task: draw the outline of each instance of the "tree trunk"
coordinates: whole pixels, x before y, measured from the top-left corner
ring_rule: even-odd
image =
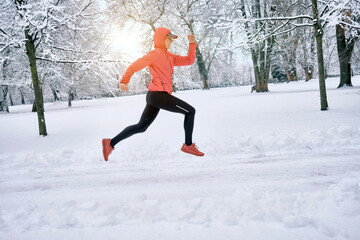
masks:
[[[348,79],[350,76],[350,86],[352,86],[350,73],[348,70],[348,65],[347,47],[344,27],[339,24],[337,25],[336,26],[336,30],[337,48],[339,61],[340,69],[340,82],[338,88],[340,88],[348,84]]]
[[[76,93],[73,91],[72,87],[69,88],[68,97],[68,107],[72,107],[72,102],[75,98],[76,97]]]
[[[253,65],[254,75],[255,83],[254,87],[255,85],[255,90],[256,92],[260,92],[260,80],[258,64],[257,54],[255,50],[253,49],[251,49],[251,53]]]
[[[7,100],[8,86],[6,85],[0,85],[0,112],[5,112],[9,113],[9,109]]]
[[[0,85],[0,112],[8,112],[9,114],[9,109],[7,100],[7,96],[9,88],[9,86],[7,85]],[[9,65],[9,61],[5,58],[4,62],[3,60],[2,71],[3,75],[2,77],[5,81],[6,79],[5,70],[8,65]],[[7,54],[9,54],[9,48],[6,53]]]
[[[359,38],[359,36],[356,37],[352,39],[348,40],[347,45],[348,45],[347,52],[347,63],[348,71],[347,69],[348,75],[346,85],[351,87],[353,86],[351,80],[352,75],[353,77],[353,73],[351,67],[351,61],[352,55],[355,45],[356,42]],[[360,34],[360,30],[358,30],[358,34]]]
[[[266,76],[270,76],[266,73],[266,67],[267,63],[269,60],[270,56],[267,56],[264,48],[262,47],[264,49],[260,49],[260,67],[261,71],[260,76],[260,92],[268,92],[268,80],[266,77]]]
[[[340,67],[340,82],[338,88],[340,88],[344,86],[353,86],[351,80],[351,59],[355,44],[358,38],[357,36],[348,38],[346,38],[345,29],[346,31],[345,27],[340,24],[336,25],[336,33],[337,45],[338,55]]]
[[[315,52],[314,48],[315,48],[314,44],[315,44],[314,34],[312,34],[312,30],[311,28],[303,27],[300,33],[299,38],[300,45],[302,46],[302,50],[303,54],[298,57],[300,65],[304,71],[305,79],[306,82],[312,79],[313,78],[314,66],[314,60]],[[307,0],[303,1],[300,1],[297,3],[302,4],[308,4]],[[302,14],[299,7],[298,10],[297,14]],[[303,23],[304,21],[305,20],[301,19],[300,18],[299,23]]]
[[[317,0],[312,0],[312,7],[314,18],[314,23],[315,33],[317,52],[318,63],[319,81],[320,94],[321,104],[321,110],[324,111],[328,110],[328,105],[326,93],[325,76],[324,65],[323,54],[322,41],[323,35],[323,31],[319,17],[318,12],[317,4]]]
[[[71,90],[70,88],[68,95],[68,107],[72,107],[72,101],[73,99]]]
[[[253,46],[251,52],[254,71],[255,81],[255,88],[256,92],[268,92],[268,83],[270,72],[271,59],[270,57],[272,50],[274,39],[273,40],[272,38],[267,40],[266,44],[256,44],[256,46]]]
[[[271,54],[274,42],[275,42],[275,38],[273,36],[271,39],[270,37],[267,41],[268,44],[266,54],[265,70],[264,77],[264,83],[265,87],[264,91],[266,92],[270,91],[268,89],[268,83],[270,74],[271,62]]]
[[[35,44],[35,40],[29,34],[29,29],[27,28],[26,27],[25,32],[26,44],[25,42],[26,49],[26,53],[29,60],[30,67],[35,97],[35,104],[38,118],[39,134],[40,135],[46,136],[47,134],[45,119],[44,112],[44,106],[42,92],[38,75],[36,63]]]
[[[59,93],[60,91],[52,87],[51,86],[51,90],[54,97],[54,101],[56,102],[57,101],[61,101],[61,97],[59,97],[60,94]]]
[[[296,62],[296,58],[291,58],[290,61],[290,70],[289,68],[290,72],[289,70],[290,81],[296,81],[298,80],[297,73]]]
[[[36,103],[35,99],[32,105],[32,112],[37,112]]]
[[[290,44],[290,47],[285,48],[286,52],[283,54],[283,58],[286,70],[286,71],[288,82],[295,81],[299,80],[298,79],[297,77],[296,58],[296,51],[298,44],[298,40],[296,39],[292,39],[289,44]]]
[[[294,67],[294,66],[290,64],[288,67],[288,69],[286,69],[286,73],[288,81],[289,82],[293,81],[297,81],[298,80],[297,75],[296,67]]]
[[[208,85],[208,76],[207,71],[205,65],[205,61],[204,63],[203,57],[198,46],[196,48],[196,56],[198,68],[203,84],[203,89],[210,89]]]
[[[303,44],[304,60],[304,64],[302,64],[303,68],[305,72],[305,81],[308,81],[312,79],[313,77],[314,70],[313,61],[312,61],[315,50],[314,49],[314,42],[312,38],[311,37],[310,52],[310,56],[308,56],[306,46],[305,48],[305,44]],[[326,77],[326,72],[325,74],[325,79]],[[311,61],[309,59],[310,57]]]
[[[304,66],[305,75],[305,79],[306,77],[305,81],[308,81],[312,79],[313,77],[313,67],[308,65],[305,67]]]
[[[268,92],[268,81],[270,73],[271,57],[272,48],[274,43],[274,37],[271,37],[266,40],[260,43],[256,43],[252,44],[251,49],[251,54],[255,79],[255,83],[254,87],[257,92]],[[252,17],[261,19],[261,11],[260,0],[256,0],[252,6]],[[245,9],[245,1],[241,0],[241,8],[242,16],[247,20],[247,13]],[[249,40],[251,37],[251,26],[247,23],[245,23],[245,27],[246,33]],[[255,28],[258,29],[260,28],[259,23],[255,22]],[[264,10],[264,16],[267,17],[267,10]],[[266,4],[265,5],[264,9],[267,9]]]
[[[198,43],[197,42],[196,51],[196,56],[195,54],[197,64],[201,79],[203,83],[203,89],[207,89],[206,90],[210,89],[208,83],[208,72],[206,69],[205,62],[203,58],[202,54],[198,45]],[[189,29],[191,33],[191,34],[195,35],[193,27],[193,19],[192,19],[188,22],[185,21],[185,22]]]
[[[25,98],[23,93],[21,89],[19,87],[19,91],[21,96],[21,104],[24,105],[25,103]]]
[[[13,98],[10,90],[9,95],[10,106],[14,106]]]

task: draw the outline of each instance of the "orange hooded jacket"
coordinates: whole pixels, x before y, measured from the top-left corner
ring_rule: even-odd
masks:
[[[151,82],[148,87],[148,91],[165,91],[171,94],[172,92],[172,74],[174,70],[173,67],[176,66],[182,66],[189,65],[193,64],[195,59],[196,43],[189,43],[189,51],[187,56],[181,56],[173,54],[168,51],[165,46],[165,40],[166,36],[170,33],[170,30],[163,28],[159,28],[155,31],[153,39],[155,50],[151,51],[141,58],[137,60],[128,67],[120,82],[123,83],[128,84],[130,79],[134,73],[148,66],[152,78]]]

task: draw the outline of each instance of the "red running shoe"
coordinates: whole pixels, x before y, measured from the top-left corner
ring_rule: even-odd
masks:
[[[183,152],[191,154],[197,156],[204,156],[204,153],[200,152],[195,144],[194,142],[192,145],[188,146],[185,144],[184,143],[181,149]]]
[[[106,138],[102,139],[103,152],[104,160],[107,161],[108,161],[108,158],[109,154],[116,148],[111,147],[111,143],[110,145],[111,139],[104,139]]]

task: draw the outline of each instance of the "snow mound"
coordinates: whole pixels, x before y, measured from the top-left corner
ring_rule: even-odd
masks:
[[[203,158],[187,155],[180,151],[184,136],[183,129],[183,116],[162,111],[146,133],[136,135],[117,145],[108,162],[102,161],[101,138],[115,135],[126,126],[137,122],[144,106],[144,95],[87,101],[75,101],[72,109],[67,109],[65,103],[47,104],[46,118],[49,133],[48,137],[37,137],[36,115],[29,112],[32,106],[20,106],[12,108],[13,114],[0,115],[1,134],[0,143],[0,239],[28,240],[39,239],[119,239],[148,240],[170,239],[215,240],[222,239],[301,240],[306,239],[329,240],[357,240],[360,233],[360,132],[359,77],[354,77],[354,88],[336,89],[339,78],[327,79],[330,110],[325,112],[318,110],[319,95],[316,81],[274,85],[270,86],[271,92],[262,94],[249,94],[249,87],[238,87],[205,91],[177,92],[177,96],[192,104],[197,109],[194,139],[205,154]]]

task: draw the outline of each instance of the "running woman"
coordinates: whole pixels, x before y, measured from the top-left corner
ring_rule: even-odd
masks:
[[[204,156],[204,153],[200,152],[192,141],[192,136],[194,124],[195,110],[193,107],[184,101],[171,95],[172,91],[172,75],[174,66],[178,66],[193,65],[195,57],[196,44],[194,35],[188,35],[189,45],[189,51],[187,56],[181,56],[173,54],[168,51],[173,40],[179,37],[173,34],[167,28],[159,28],[155,31],[153,39],[155,50],[151,51],[141,58],[137,60],[128,67],[120,82],[120,90],[124,91],[128,91],[128,83],[133,74],[148,66],[152,79],[148,87],[148,92],[146,96],[146,106],[138,123],[127,127],[115,137],[111,139],[102,138],[103,153],[105,161],[108,161],[109,154],[113,151],[116,144],[125,139],[137,133],[145,132],[155,119],[161,109],[182,114],[185,116],[184,120],[185,142],[182,146],[181,150],[186,153],[192,154],[198,156]]]

